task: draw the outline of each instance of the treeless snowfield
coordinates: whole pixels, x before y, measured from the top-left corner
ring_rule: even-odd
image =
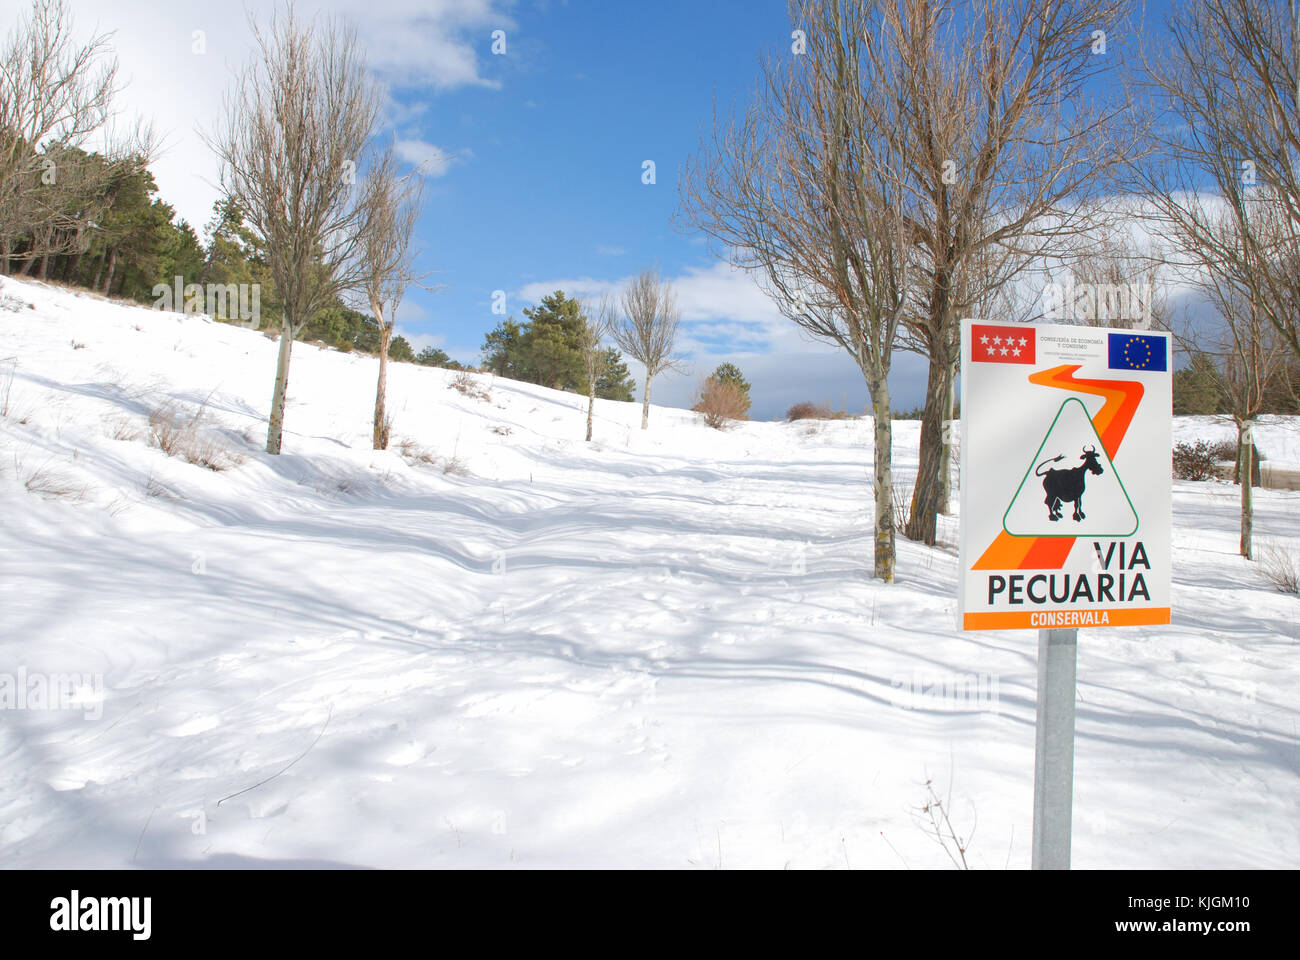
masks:
[[[853,868],[953,867],[923,810],[931,780],[976,868],[1028,867],[1031,841],[1036,640],[1032,631],[960,635],[954,628],[956,517],[944,518],[940,550],[900,541],[897,585],[871,581],[870,421],[750,423],[720,434],[685,412],[656,407],[643,434],[639,405],[598,401],[595,444],[584,444],[585,398],[479,375],[487,400],[452,390],[454,373],[399,364],[389,374],[395,436],[421,449],[369,450],[376,360],[295,344],[283,456],[261,453],[277,346],[260,333],[5,278],[0,284],[0,448],[0,864],[7,867],[236,866]],[[1237,490],[1229,484],[1175,484],[1174,625],[1080,632],[1073,864],[1080,868],[1300,866],[1300,600],[1279,593],[1236,552]],[[150,417],[169,405],[184,420],[204,409],[198,432],[233,461],[217,473],[152,445]],[[1259,491],[1256,536],[1300,553],[1300,493]],[[1260,447],[1277,462],[1300,462],[1300,429],[1292,422],[1259,432]],[[895,425],[900,484],[915,470],[918,424]],[[1186,420],[1175,437],[1218,436],[1222,425]]]

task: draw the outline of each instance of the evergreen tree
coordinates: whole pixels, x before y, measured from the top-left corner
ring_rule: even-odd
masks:
[[[555,389],[586,392],[588,384],[584,373],[580,346],[582,333],[581,307],[577,300],[566,296],[561,290],[543,298],[538,307],[525,309],[524,314],[529,321],[522,337],[522,353],[525,359],[525,376],[529,381]]]
[[[751,385],[744,377],[739,368],[730,362],[724,362],[717,367],[711,378],[720,383],[734,385],[743,396],[743,406],[742,415],[746,414],[751,405],[751,399],[749,393]]]
[[[493,330],[486,335],[482,353],[484,370],[506,378],[518,380],[527,380],[522,342],[524,334],[524,327],[511,317],[503,321]]]
[[[403,336],[395,335],[389,345],[389,359],[395,362],[414,362],[415,356],[413,349],[410,344]]]
[[[1174,371],[1172,376],[1173,408],[1174,415],[1211,415],[1225,412],[1225,407],[1214,372],[1206,366],[1213,363],[1212,359],[1202,354],[1195,354],[1187,367]]]
[[[559,291],[543,298],[537,307],[524,309],[526,321],[521,323],[512,318],[507,319],[486,335],[482,353],[484,370],[505,377],[572,392],[586,393],[589,387],[582,356],[583,317],[581,303]],[[597,381],[597,396],[605,399],[630,400],[634,384],[618,350],[610,349],[606,355],[607,368]]]
[[[596,396],[602,399],[631,402],[634,398],[635,381],[631,376],[620,352],[615,347],[606,349],[602,365],[602,371],[597,380],[596,389]]]
[[[414,362],[421,365],[454,370],[460,370],[465,369],[463,365],[454,360],[444,351],[436,347],[430,346],[424,348],[415,358]]]

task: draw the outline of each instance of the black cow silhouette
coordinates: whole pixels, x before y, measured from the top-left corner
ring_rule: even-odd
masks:
[[[1049,468],[1044,474],[1039,472],[1045,464],[1063,460],[1064,454],[1044,461],[1035,468],[1035,476],[1043,476],[1043,486],[1046,494],[1045,503],[1049,509],[1049,520],[1057,521],[1061,518],[1062,502],[1074,502],[1072,517],[1077,523],[1085,518],[1082,508],[1082,498],[1085,488],[1085,472],[1089,471],[1100,476],[1103,472],[1094,447],[1085,446],[1080,459],[1084,461],[1082,465],[1068,469]]]

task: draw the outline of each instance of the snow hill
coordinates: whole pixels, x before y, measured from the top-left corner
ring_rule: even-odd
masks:
[[[456,391],[451,372],[398,364],[391,368],[394,450],[368,449],[376,360],[296,344],[282,457],[262,453],[277,345],[261,333],[7,278],[0,291],[0,447],[0,698],[0,866],[13,867],[223,866],[857,868],[952,867],[922,808],[933,785],[976,868],[1027,867],[1031,840],[1036,639],[1030,631],[963,635],[954,630],[956,518],[944,518],[940,550],[901,541],[897,585],[871,581],[871,422],[750,423],[720,434],[683,411],[655,407],[643,434],[639,405],[599,401],[595,444],[583,444],[584,399],[528,385],[475,376],[487,400]],[[1236,555],[1236,490],[1230,484],[1176,484],[1174,625],[1081,633],[1073,861],[1080,867],[1295,867],[1300,861],[1300,607]],[[1299,493],[1260,492],[1257,535],[1297,548]],[[1300,428],[1281,423],[1259,437],[1273,461],[1300,462]],[[900,485],[916,467],[917,424],[896,425]],[[215,472],[151,443],[152,430],[182,435],[168,442],[226,468]],[[1179,435],[1228,434],[1223,424],[1186,421]]]

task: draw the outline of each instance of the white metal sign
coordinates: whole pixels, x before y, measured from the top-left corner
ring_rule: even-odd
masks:
[[[1170,622],[1172,357],[1168,333],[1058,325],[1024,325],[965,320],[962,327],[960,600],[958,625],[964,630],[1122,626]]]

